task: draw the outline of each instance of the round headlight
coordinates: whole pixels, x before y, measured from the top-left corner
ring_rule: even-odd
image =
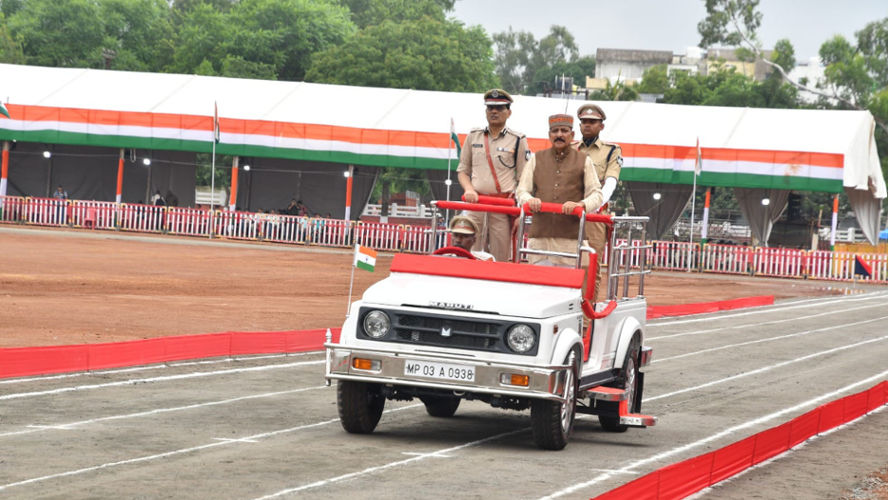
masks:
[[[507,335],[507,342],[509,347],[514,351],[520,353],[524,353],[529,351],[535,346],[535,336],[534,331],[530,326],[523,324],[519,324],[509,328]]]
[[[363,322],[364,331],[372,338],[377,339],[384,337],[388,332],[391,325],[391,321],[388,315],[384,311],[374,310],[365,315]]]

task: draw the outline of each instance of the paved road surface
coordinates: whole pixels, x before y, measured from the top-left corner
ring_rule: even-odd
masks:
[[[646,343],[654,348],[654,362],[647,370],[645,412],[661,417],[656,427],[619,434],[604,433],[593,416],[579,419],[571,442],[561,453],[535,449],[529,427],[529,414],[492,409],[478,402],[463,403],[453,419],[432,419],[418,402],[389,402],[376,433],[366,436],[347,435],[338,424],[334,387],[324,387],[321,353],[185,363],[83,374],[0,381],[0,498],[346,498],[589,498],[658,468],[714,449],[790,419],[818,405],[888,380],[888,292],[799,300],[763,308],[651,322]],[[809,488],[824,487],[806,481],[793,487],[805,498]],[[885,421],[885,411],[866,418]]]

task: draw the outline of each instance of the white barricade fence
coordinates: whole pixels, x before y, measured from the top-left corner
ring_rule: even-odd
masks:
[[[650,241],[651,247],[648,251],[648,266],[653,269],[674,270],[687,270],[690,262],[694,262],[699,254],[699,249],[698,245],[687,242],[667,241]]]
[[[216,213],[214,219],[215,227],[214,232],[217,235],[233,239],[243,239],[254,240],[258,239],[262,229],[260,222],[256,216],[261,214],[237,211],[222,211]]]
[[[129,231],[159,233],[165,230],[167,211],[166,207],[162,206],[139,204],[121,204],[118,213],[118,227],[120,230]]]
[[[859,256],[871,269],[871,277],[857,275],[856,280],[870,282],[888,282],[888,254],[878,254],[868,253],[858,254],[850,252],[818,251],[809,252],[807,269],[809,278],[815,279],[838,280],[849,281],[854,280],[855,258]]]
[[[168,207],[166,217],[166,229],[168,233],[179,235],[202,236],[209,237],[211,227],[210,222],[212,214],[209,210],[188,208],[172,207]]]
[[[116,221],[117,204],[113,202],[109,202],[89,200],[76,200],[71,203],[71,216],[69,221],[73,226],[78,227],[97,229],[105,229],[112,230],[117,228]]]
[[[49,198],[28,198],[25,207],[25,222],[29,224],[57,226],[67,225],[69,200]]]
[[[753,267],[753,249],[749,247],[745,246],[714,244],[707,244],[701,249],[700,270],[704,272],[710,272],[734,274],[751,274]]]
[[[309,220],[309,226],[311,233],[311,242],[317,245],[343,247],[351,245],[351,225],[349,221],[333,219],[319,218],[314,218]]]
[[[401,250],[405,252],[414,253],[430,253],[436,249],[430,247],[431,227],[420,225],[408,225],[402,227]]]
[[[754,268],[755,274],[759,275],[779,277],[803,277],[805,270],[806,252],[803,250],[780,248],[762,247],[755,248],[755,257]]]
[[[388,251],[398,251],[400,247],[399,237],[400,233],[399,225],[393,224],[369,222],[359,222],[356,227],[355,234],[355,242],[368,246],[377,250]]]
[[[27,201],[24,197],[2,196],[0,199],[0,222],[18,223],[23,221],[23,216],[26,212],[26,207]]]

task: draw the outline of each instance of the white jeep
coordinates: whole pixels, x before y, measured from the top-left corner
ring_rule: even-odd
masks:
[[[462,399],[483,401],[499,409],[530,410],[534,440],[540,448],[559,450],[568,444],[576,412],[596,414],[604,431],[617,432],[653,425],[657,419],[639,414],[643,389],[643,368],[651,359],[651,349],[643,346],[647,303],[643,296],[644,260],[644,218],[587,215],[581,219],[577,254],[560,254],[519,247],[519,257],[532,253],[576,257],[577,267],[569,268],[474,260],[470,253],[455,247],[443,247],[431,255],[398,254],[392,259],[390,276],[371,286],[352,306],[337,343],[326,342],[326,381],[337,380],[337,405],[342,426],[350,433],[370,433],[377,427],[386,399],[405,400],[420,398],[431,417],[453,417]],[[596,268],[594,250],[582,244],[583,227],[586,219],[629,228],[626,242],[616,245],[615,231],[610,231],[607,300],[592,303]],[[518,241],[523,241],[525,214],[523,207],[438,201],[437,209],[492,211],[520,217]],[[591,253],[589,274],[578,265],[583,253]],[[543,211],[560,213],[560,205],[544,204]],[[631,277],[640,294],[627,297]],[[641,226],[640,239],[633,239],[633,227]],[[434,255],[449,252],[465,258]],[[434,229],[431,241],[440,241]]]

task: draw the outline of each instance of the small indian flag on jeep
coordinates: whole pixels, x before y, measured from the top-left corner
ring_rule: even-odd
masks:
[[[369,247],[365,247],[360,245],[356,245],[355,250],[354,266],[368,271],[374,271],[377,256],[377,252]]]

